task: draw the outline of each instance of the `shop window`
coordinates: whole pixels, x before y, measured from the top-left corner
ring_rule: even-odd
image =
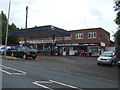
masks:
[[[76,35],[76,39],[83,39],[83,33],[77,33]]]
[[[88,47],[88,52],[92,52],[90,53],[94,54],[98,53],[98,47]]]
[[[90,39],[97,38],[97,33],[95,32],[89,32],[88,35],[89,40]]]
[[[73,47],[73,50],[77,50],[77,47]]]

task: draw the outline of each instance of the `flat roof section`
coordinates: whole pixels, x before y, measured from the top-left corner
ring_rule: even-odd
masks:
[[[53,33],[55,37],[60,37],[69,36],[72,34],[70,32],[65,30],[51,25],[46,25],[48,26],[44,26],[29,28],[26,29],[28,30],[23,29],[9,32],[9,36],[17,36],[21,37],[34,39],[35,38],[49,38],[53,37]]]

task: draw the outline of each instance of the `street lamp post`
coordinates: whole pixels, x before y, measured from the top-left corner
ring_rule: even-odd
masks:
[[[6,33],[5,46],[5,51],[4,55],[6,55],[7,44],[8,38],[8,32],[9,24],[9,20],[10,12],[11,0],[9,0],[9,4],[8,15],[7,24]]]

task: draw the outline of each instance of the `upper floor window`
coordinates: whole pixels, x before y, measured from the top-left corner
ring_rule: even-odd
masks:
[[[72,38],[72,36],[67,36],[69,37],[64,37],[64,40],[71,40]]]
[[[97,38],[97,33],[95,32],[89,32],[88,35],[89,40],[90,39]]]
[[[83,39],[83,33],[76,33],[76,39]]]
[[[110,41],[110,37],[108,35],[107,37],[108,41]]]
[[[55,37],[55,40],[58,41],[62,40],[62,37]]]

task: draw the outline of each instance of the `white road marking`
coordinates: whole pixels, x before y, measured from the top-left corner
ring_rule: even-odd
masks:
[[[27,75],[27,73],[23,71],[9,67],[8,66],[0,65],[0,71],[1,71],[10,75],[14,75],[12,74],[19,75]],[[11,70],[16,71],[20,73],[12,73],[5,70],[1,70],[3,69]]]
[[[27,75],[27,73],[23,71],[17,69],[11,68],[9,66],[9,69],[20,72],[21,73],[12,73],[15,74]]]
[[[0,69],[0,71],[1,71],[10,75],[11,75],[13,74],[4,70]]]
[[[70,85],[59,82],[52,80],[48,80],[51,82],[58,84],[65,86],[72,88],[78,89],[80,88]],[[81,88],[81,90],[82,90],[82,89]]]
[[[9,67],[2,65],[0,65],[0,67],[5,69],[9,69]]]
[[[11,74],[18,75],[28,75],[25,73],[13,73]]]
[[[34,81],[37,83],[44,83],[49,84],[54,82],[46,81]]]
[[[72,88],[79,90],[84,90],[77,87],[70,85],[62,83],[57,81],[51,80],[47,81],[36,81],[32,83],[34,84],[47,89],[53,90],[53,89],[47,86],[41,84],[59,84],[59,85],[67,87]]]
[[[43,88],[44,88],[51,90],[55,90],[51,88],[44,85],[40,84],[39,83],[35,81],[35,82],[32,83],[36,85],[37,85]]]

